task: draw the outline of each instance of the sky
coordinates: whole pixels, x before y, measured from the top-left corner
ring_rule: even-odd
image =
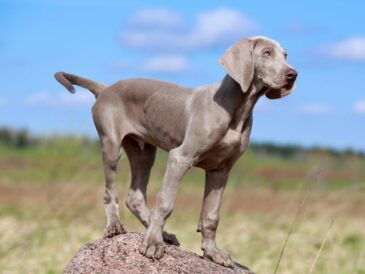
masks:
[[[299,73],[295,91],[289,96],[279,100],[272,100],[262,97],[254,109],[254,124],[251,137],[253,141],[330,147],[338,149],[352,149],[365,151],[365,32],[365,1],[264,1],[190,1],[175,1],[171,0],[143,1],[17,0],[0,0],[0,127],[21,128],[37,135],[69,134],[96,137],[97,135],[91,116],[91,108],[95,100],[91,93],[81,88],[76,88],[76,94],[71,94],[52,78],[56,71],[65,71],[107,84],[111,84],[121,79],[142,77],[159,79],[190,87],[219,82],[226,73],[217,61],[228,47],[239,39],[256,35],[263,35],[278,41],[288,51],[288,61]]]

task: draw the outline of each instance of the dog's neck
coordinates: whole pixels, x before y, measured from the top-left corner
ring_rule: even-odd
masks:
[[[232,121],[230,127],[233,129],[241,131],[247,118],[251,117],[253,109],[255,105],[258,100],[265,92],[265,88],[262,83],[258,80],[253,80],[249,88],[246,92],[243,92],[238,82],[235,81],[232,77],[227,74],[223,80],[215,95],[214,100],[224,108],[228,111],[232,118]]]

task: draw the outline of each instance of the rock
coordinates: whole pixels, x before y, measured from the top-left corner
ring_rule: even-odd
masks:
[[[179,247],[167,244],[164,256],[159,260],[154,260],[146,258],[138,252],[138,247],[142,240],[142,234],[138,233],[127,233],[110,238],[97,240],[82,247],[71,260],[63,273],[115,273],[140,274],[138,273],[158,274],[162,273],[166,274],[175,273],[190,273],[210,274],[214,273],[225,274],[255,274],[243,266],[236,264],[233,269],[224,267],[210,261],[204,259],[194,253],[181,250]]]

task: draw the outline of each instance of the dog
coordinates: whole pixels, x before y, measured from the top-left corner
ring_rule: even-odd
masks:
[[[105,183],[104,204],[106,219],[105,237],[111,237],[125,232],[119,218],[119,207],[115,184],[115,177],[118,161],[124,149],[129,161],[132,179],[125,204],[147,229],[143,241],[139,247],[139,252],[147,257],[157,259],[162,258],[164,251],[164,241],[175,245],[179,244],[174,234],[163,231],[166,220],[172,212],[179,185],[185,173],[193,166],[199,167],[205,170],[206,176],[204,198],[197,230],[202,233],[202,243],[203,257],[227,267],[233,266],[233,262],[228,253],[217,248],[215,241],[216,231],[218,225],[221,200],[231,169],[236,161],[245,151],[248,145],[253,121],[253,108],[260,97],[264,95],[271,99],[278,99],[288,95],[294,88],[298,72],[286,62],[287,53],[277,41],[260,36],[240,40],[228,49],[219,61],[227,73],[221,83],[193,88],[186,88],[170,83],[149,79],[132,79],[122,80],[108,86],[74,75],[62,72],[55,73],[55,78],[73,94],[75,84],[88,89],[95,95],[96,101],[92,109],[93,119],[101,141]],[[169,152],[167,166],[160,191],[157,195],[155,205],[151,211],[146,207],[146,190],[151,169],[153,165],[157,147]]]

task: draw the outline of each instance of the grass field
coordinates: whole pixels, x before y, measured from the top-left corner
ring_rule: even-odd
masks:
[[[365,158],[358,155],[342,153],[338,156],[319,149],[297,153],[288,157],[250,149],[240,160],[232,172],[224,199],[217,241],[220,247],[229,251],[234,259],[259,273],[273,273],[278,262],[281,251],[299,207],[305,200],[281,259],[277,273],[309,273],[324,240],[326,240],[313,269],[313,273],[365,273]],[[21,148],[0,144],[0,273],[60,273],[74,253],[84,244],[101,237],[104,229],[103,198],[103,178],[99,148],[94,142],[71,138],[55,138],[41,141],[37,145]],[[203,193],[203,171],[193,168],[186,176],[182,182],[174,212],[167,222],[166,229],[176,234],[184,249],[200,253],[200,234],[195,232]],[[129,186],[130,174],[127,159],[121,158],[118,169],[117,184],[121,202],[121,218],[128,231],[145,231],[126,208],[123,201]],[[165,169],[166,153],[160,152],[157,156],[149,187],[149,203],[151,207]]]

